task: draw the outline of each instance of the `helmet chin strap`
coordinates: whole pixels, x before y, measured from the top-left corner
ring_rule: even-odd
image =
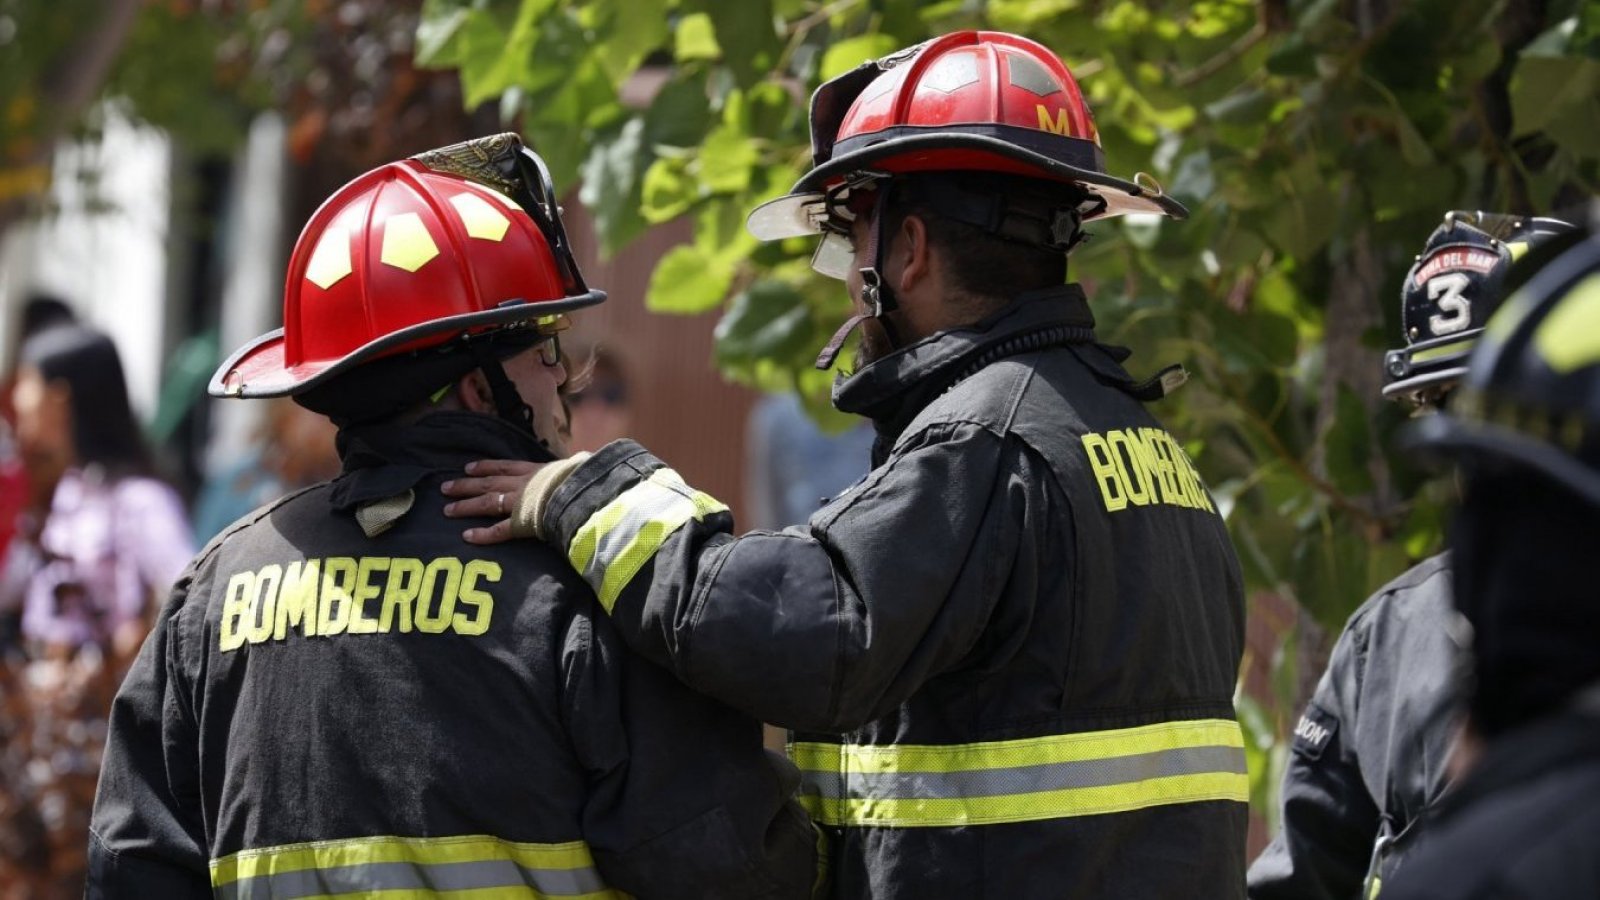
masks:
[[[540,449],[540,458],[528,460],[532,462],[550,462],[559,459],[550,449],[547,442],[538,436],[533,423],[534,414],[532,409],[524,400],[505,372],[499,360],[485,341],[470,341],[467,345],[489,386],[498,417],[534,438]]]
[[[816,358],[815,368],[825,370],[832,366],[848,337],[855,329],[869,318],[877,320],[886,333],[890,348],[897,348],[900,344],[898,333],[887,315],[899,306],[891,287],[884,278],[886,243],[882,238],[883,222],[891,186],[886,185],[876,193],[873,220],[868,235],[867,255],[873,264],[859,270],[862,280],[862,301],[868,311],[850,317],[835,333]]]

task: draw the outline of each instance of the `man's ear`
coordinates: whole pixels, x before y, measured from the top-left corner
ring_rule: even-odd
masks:
[[[460,403],[468,411],[480,413],[492,413],[494,409],[492,394],[486,378],[481,371],[474,369],[457,381],[453,388]]]
[[[933,263],[931,258],[926,224],[920,216],[908,215],[903,219],[899,232],[896,250],[902,265],[895,291],[902,295],[912,291],[929,277]]]

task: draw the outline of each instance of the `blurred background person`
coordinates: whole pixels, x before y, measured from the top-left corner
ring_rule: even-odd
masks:
[[[20,609],[24,663],[15,680],[20,698],[8,751],[20,745],[26,760],[26,792],[43,823],[48,837],[48,879],[34,888],[33,896],[74,896],[82,891],[87,831],[110,701],[117,685],[148,630],[157,599],[165,594],[193,552],[190,528],[177,493],[156,477],[129,403],[120,358],[110,338],[95,329],[62,324],[36,333],[23,344],[12,398],[17,422],[16,440],[29,480],[45,493],[42,516],[23,516],[11,543],[0,584],[0,609]]]
[[[606,345],[597,343],[587,348],[575,348],[571,355],[577,366],[577,372],[564,388],[564,398],[567,406],[570,435],[568,443],[573,452],[594,451],[614,440],[633,435],[633,420],[629,379],[616,353]]]
[[[746,525],[751,529],[774,530],[804,523],[827,502],[868,472],[874,431],[869,421],[862,418],[840,433],[824,431],[807,412],[797,394],[774,394],[763,397],[750,413],[746,435],[745,499],[748,512]]]
[[[336,427],[326,418],[285,399],[272,400],[257,440],[243,457],[228,464],[206,480],[194,505],[194,543],[201,546],[237,519],[293,491],[333,478],[341,470],[334,443]]]

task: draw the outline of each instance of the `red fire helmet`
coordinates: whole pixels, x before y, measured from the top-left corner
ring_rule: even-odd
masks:
[[[605,300],[605,293],[586,288],[569,248],[544,162],[508,133],[447,147],[371,170],[339,189],[312,215],[296,243],[286,274],[282,328],[255,339],[226,360],[208,385],[212,396],[252,398],[299,394],[361,363],[507,327],[530,324]]]
[[[993,171],[1075,184],[1089,193],[1094,205],[1084,210],[1084,220],[1137,212],[1185,218],[1187,209],[1154,186],[1108,176],[1093,118],[1072,74],[1054,53],[1032,40],[1003,32],[965,31],[949,34],[865,64],[822,85],[813,96],[811,110],[813,166],[786,195],[757,208],[748,219],[748,229],[759,239],[770,240],[819,233],[830,212],[826,191],[868,176],[886,176],[925,171]]]

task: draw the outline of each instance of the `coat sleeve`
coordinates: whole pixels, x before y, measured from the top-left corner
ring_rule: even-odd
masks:
[[[1039,576],[1017,561],[1029,521],[1043,521],[1040,497],[1049,479],[1023,448],[975,424],[939,423],[905,441],[894,458],[812,517],[807,527],[732,537],[732,520],[724,505],[685,484],[678,475],[632,441],[610,444],[572,474],[553,496],[543,524],[595,590],[628,645],[668,668],[692,686],[770,723],[808,732],[853,729],[894,709],[925,682],[959,661],[975,645],[1006,583]]]
[[[209,899],[211,891],[199,791],[198,732],[190,698],[185,692],[182,638],[184,601],[191,579],[181,577],[114,700],[90,829],[88,898],[150,896]]]
[[[1366,644],[1365,619],[1359,617],[1351,621],[1336,643],[1328,667],[1296,727],[1281,792],[1281,830],[1248,871],[1248,896],[1253,900],[1345,900],[1359,896],[1379,829],[1380,812],[1363,777],[1356,742],[1356,720]]]
[[[707,697],[693,693],[663,669],[625,650],[599,608],[592,606],[573,620],[563,642],[561,666],[566,725],[578,758],[591,775],[583,817],[583,836],[607,885],[638,896],[668,900],[798,900],[810,896],[818,878],[818,834],[801,808],[791,799],[799,780],[792,764],[761,747],[761,724]]]

